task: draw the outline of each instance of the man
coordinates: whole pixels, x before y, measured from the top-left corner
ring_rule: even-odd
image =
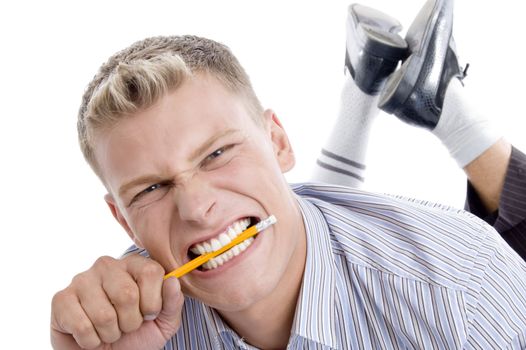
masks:
[[[88,87],[79,115],[79,133],[83,154],[109,191],[105,199],[111,211],[145,257],[132,253],[121,259],[101,258],[87,271],[76,276],[68,287],[54,296],[52,305],[51,339],[55,349],[174,349],[241,349],[440,348],[526,346],[526,265],[500,238],[493,229],[464,211],[323,185],[301,185],[291,189],[282,174],[294,166],[294,156],[285,132],[274,112],[262,109],[242,68],[226,47],[207,39],[187,36],[151,38],[137,43],[110,58]],[[201,249],[223,244],[248,226],[273,214],[279,221],[228,256],[179,278],[163,281],[163,275],[190,260]]]
[[[365,158],[370,128],[380,109],[394,114],[405,122],[426,128],[439,138],[468,177],[467,209],[493,226],[519,255],[526,260],[526,156],[498,134],[481,112],[470,103],[462,82],[466,72],[459,66],[452,35],[452,15],[439,17],[436,11],[434,30],[424,37],[419,31],[421,26],[416,21],[409,29],[405,40],[398,35],[401,26],[398,21],[376,10],[356,4],[349,8],[346,71],[346,82],[343,89],[340,114],[331,134],[318,159],[312,180],[354,187],[360,187],[364,180]],[[440,79],[434,84],[428,84],[433,73]],[[432,3],[428,2],[422,11],[432,11]],[[405,86],[417,85],[413,91],[403,91]],[[400,60],[405,63],[393,74]],[[410,79],[419,79],[418,83],[411,83]],[[423,62],[428,62],[429,66],[422,66]],[[420,103],[427,99],[429,103]]]

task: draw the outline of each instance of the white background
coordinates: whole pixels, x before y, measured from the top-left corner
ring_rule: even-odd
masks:
[[[293,182],[306,180],[337,112],[343,69],[346,9],[347,1],[129,1],[29,1],[3,2],[0,6],[0,177],[2,200],[0,223],[2,249],[0,269],[2,280],[0,298],[0,348],[43,349],[50,347],[48,339],[50,301],[53,294],[67,285],[74,274],[87,269],[99,255],[118,256],[129,244],[127,236],[113,220],[103,201],[104,190],[83,160],[76,141],[76,115],[83,90],[100,65],[109,55],[144,37],[165,34],[196,34],[222,41],[231,47],[249,73],[264,105],[275,110],[288,131],[298,157],[297,168],[287,176]],[[521,1],[503,0],[498,2],[457,0],[454,32],[461,61],[471,63],[467,85],[477,96],[477,104],[516,146],[526,150],[524,104],[524,20]],[[375,122],[370,141],[366,189],[395,193],[462,206],[466,180],[440,143],[427,132],[407,126],[391,116],[381,114]],[[407,28],[424,1],[363,0],[364,4],[380,9],[398,18]]]

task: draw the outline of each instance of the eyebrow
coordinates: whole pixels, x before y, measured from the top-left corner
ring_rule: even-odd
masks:
[[[229,135],[237,132],[239,130],[235,129],[228,129],[224,131],[213,136],[206,141],[192,153],[189,159],[191,161],[193,161],[204,153],[218,140]]]
[[[156,175],[146,175],[134,179],[120,187],[118,192],[120,197],[124,197],[122,196],[127,193],[130,189],[138,186],[153,183],[158,183],[164,181],[166,181],[166,178],[162,178]]]
[[[120,197],[121,197],[126,193],[132,188],[142,185],[161,182],[167,179],[156,175],[145,175],[134,179],[126,183],[120,187],[118,192]],[[228,129],[224,131],[215,135],[208,139],[200,146],[196,150],[192,152],[189,158],[191,162],[193,161],[204,153],[218,140],[229,135],[236,133],[239,130],[235,129]]]

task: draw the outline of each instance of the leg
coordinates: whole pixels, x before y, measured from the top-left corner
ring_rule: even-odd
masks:
[[[370,128],[379,110],[377,106],[378,95],[388,75],[394,71],[399,61],[407,55],[407,43],[397,34],[401,28],[399,22],[376,10],[359,5],[354,4],[349,6],[347,24],[347,36],[345,74],[345,81],[342,91],[339,115],[330,136],[321,152],[314,170],[313,180],[355,187],[359,187],[364,181],[365,159]]]
[[[394,114],[405,122],[427,128],[442,141],[460,167],[464,169],[487,209],[493,211],[497,208],[512,147],[504,141],[500,141],[500,134],[491,127],[485,117],[469,101],[468,93],[462,82],[467,72],[459,65],[452,35],[453,15],[453,0],[428,0],[409,29],[406,38],[411,54],[398,71],[389,78],[381,95],[379,105],[384,111]]]
[[[511,155],[512,148],[510,143],[503,139],[501,139],[491,146],[479,156],[465,166],[464,169],[470,182],[479,196],[481,201],[484,206],[487,213],[493,213],[498,209]]]
[[[405,122],[427,128],[441,140],[452,156],[465,171],[471,184],[467,204],[472,212],[489,222],[520,255],[526,259],[526,247],[524,243],[526,228],[526,155],[515,149],[492,128],[484,117],[469,101],[468,91],[461,82],[467,71],[460,68],[451,34],[453,9],[452,0],[428,0],[411,26],[406,37],[411,55],[405,60],[402,66],[389,77],[378,99],[379,106],[386,112],[394,114]]]

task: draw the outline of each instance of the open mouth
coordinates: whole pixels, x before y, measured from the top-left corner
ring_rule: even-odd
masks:
[[[194,259],[200,255],[212,252],[217,250],[228,244],[240,234],[249,227],[258,223],[261,219],[254,217],[247,217],[236,221],[229,226],[226,230],[210,240],[205,241],[192,245],[188,251],[188,256],[190,260]],[[208,261],[197,269],[201,271],[205,271],[217,268],[240,254],[250,246],[254,240],[256,236],[254,236],[233,247],[222,254]]]

